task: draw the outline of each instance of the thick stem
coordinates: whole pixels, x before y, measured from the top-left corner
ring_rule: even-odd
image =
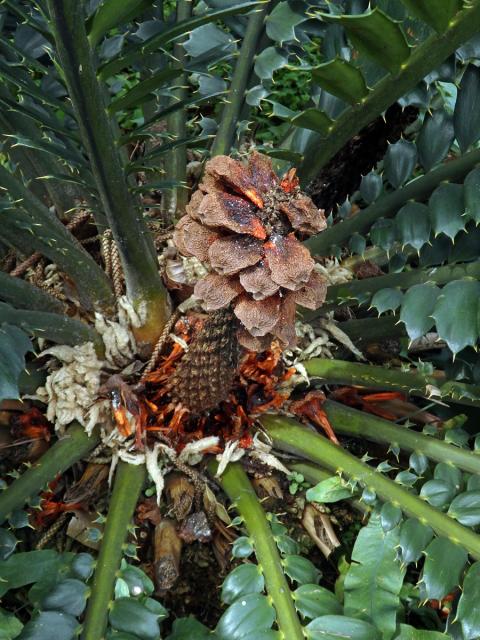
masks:
[[[310,144],[299,172],[304,184],[315,178],[321,169],[346,143],[375,118],[383,112],[400,97],[412,89],[429,73],[438,67],[461,45],[477,33],[480,20],[480,2],[475,0],[467,4],[451,21],[448,29],[443,34],[434,34],[414,50],[412,54],[397,73],[386,77],[378,83],[362,102],[348,109],[335,121],[327,138]]]
[[[85,30],[83,3],[66,0],[47,0],[55,37],[58,58],[62,68],[69,93],[76,115],[82,139],[88,154],[106,216],[120,254],[127,287],[127,295],[144,320],[144,331],[140,333],[140,340],[151,344],[157,338],[169,315],[168,295],[160,277],[154,247],[139,205],[133,198],[128,187],[123,161],[117,145],[118,139],[114,124],[108,116],[103,89],[97,79],[93,55]]]
[[[480,536],[428,504],[401,486],[320,435],[289,418],[265,414],[260,421],[267,433],[273,440],[274,445],[280,449],[298,455],[355,481],[374,492],[382,500],[399,507],[407,516],[415,518],[431,527],[439,536],[443,536],[462,546],[476,559],[480,559]]]
[[[117,572],[119,568],[123,554],[123,548],[130,523],[146,477],[146,470],[144,465],[131,465],[120,461],[117,469],[101,546],[97,562],[83,627],[82,640],[101,640],[104,636]]]
[[[283,638],[290,640],[304,640],[302,628],[295,609],[293,598],[282,567],[282,561],[265,514],[247,476],[239,464],[230,463],[220,478],[221,485],[242,517],[254,547],[256,556],[264,577],[267,590],[277,614],[277,623]],[[216,471],[216,464],[212,462],[211,469]]]
[[[396,445],[407,451],[420,453],[437,462],[444,462],[470,473],[480,474],[480,459],[477,453],[454,446],[430,436],[427,436],[407,428],[332,401],[327,401],[323,406],[335,432],[341,434],[349,435],[367,439],[382,444]]]
[[[31,466],[4,491],[0,495],[0,525],[13,511],[22,507],[28,499],[40,493],[47,484],[91,451],[99,443],[99,436],[96,431],[89,437],[81,425],[75,424],[69,428],[67,432],[35,463]]]
[[[430,395],[429,388],[434,387],[440,391],[441,397],[457,403],[476,406],[480,405],[475,399],[480,396],[480,387],[457,382],[446,379],[443,371],[436,371],[429,376],[416,372],[404,372],[379,366],[336,360],[315,358],[303,363],[310,376],[321,379],[330,384],[351,385],[357,385],[374,389],[388,389],[402,391],[408,394],[426,397]]]
[[[261,36],[264,24],[271,2],[267,1],[250,15],[240,51],[237,60],[229,91],[224,105],[218,130],[211,151],[212,156],[229,153],[234,141],[236,128],[244,101],[246,88],[252,69],[253,60],[256,53],[258,40]]]
[[[476,149],[454,160],[448,162],[434,169],[423,176],[413,180],[403,187],[381,197],[374,203],[364,209],[358,214],[331,227],[320,234],[309,239],[305,243],[314,254],[329,255],[333,245],[340,246],[347,241],[355,233],[366,233],[375,221],[382,217],[393,217],[402,206],[411,200],[421,201],[426,200],[438,185],[445,181],[462,181],[466,175],[480,163],[480,149]]]
[[[403,337],[407,335],[404,324],[399,322],[398,316],[383,316],[381,317],[365,318],[355,319],[339,323],[339,328],[347,334],[351,340],[360,346],[374,342],[379,342],[386,339]]]
[[[167,152],[164,163],[166,180],[173,180],[183,182],[182,186],[164,190],[162,197],[162,211],[165,217],[167,226],[175,221],[184,214],[189,194],[187,186],[187,145],[180,145]],[[167,119],[167,130],[177,141],[187,138],[187,109],[181,109],[171,114]],[[184,72],[177,80],[180,86],[172,92],[173,102],[185,101],[188,97],[187,76]],[[180,0],[177,4],[177,23],[181,22],[190,18],[192,13],[192,0]],[[173,55],[178,62],[178,66],[184,68],[187,56],[183,44],[185,37],[180,41],[176,41],[173,48]]]

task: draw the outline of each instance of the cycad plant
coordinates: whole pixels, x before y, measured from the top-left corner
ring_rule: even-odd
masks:
[[[229,605],[212,631],[194,618],[177,618],[168,638],[378,638],[434,638],[444,631],[466,640],[480,637],[478,598],[480,499],[476,419],[480,398],[476,348],[478,337],[480,182],[479,0],[380,0],[300,1],[2,0],[0,42],[1,202],[0,249],[0,399],[13,439],[4,449],[36,443],[23,459],[32,463],[19,472],[10,460],[0,503],[2,564],[0,574],[6,608],[0,610],[0,634],[6,638],[49,638],[158,638],[166,615],[148,575],[122,557],[136,558],[130,523],[148,476],[159,502],[173,495],[166,473],[176,468],[194,487],[186,508],[176,505],[183,538],[198,540],[220,517],[245,532],[232,543],[237,565],[223,583],[222,602]],[[305,513],[315,521],[318,504],[348,500],[371,516],[355,541],[351,557],[340,562],[335,592],[319,585],[320,573],[276,514],[264,510],[241,463],[247,469],[273,467],[313,486],[307,491]],[[90,476],[86,495],[65,485],[62,503],[54,497],[64,474],[83,459],[108,471],[113,491],[89,533],[101,539],[98,556],[41,548],[94,493]],[[232,521],[212,492],[208,475],[216,478],[239,515]],[[36,551],[28,551],[27,523],[50,524]],[[178,569],[173,532],[170,564],[157,567],[156,579],[165,585]],[[155,536],[164,547],[170,520],[163,505]],[[341,446],[360,441],[359,456]],[[31,402],[22,413],[13,398]],[[317,433],[313,426],[325,428],[331,441]]]

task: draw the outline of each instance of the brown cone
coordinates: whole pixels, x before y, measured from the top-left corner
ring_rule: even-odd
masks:
[[[237,335],[238,325],[236,319],[230,309],[223,309],[210,314],[204,325],[191,344],[188,351],[179,363],[174,377],[170,386],[170,393],[174,402],[179,402],[193,413],[198,414],[215,407],[221,402],[227,399],[238,369],[238,344]]]

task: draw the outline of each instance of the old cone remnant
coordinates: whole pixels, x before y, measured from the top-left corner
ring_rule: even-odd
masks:
[[[183,255],[195,257],[207,266],[210,272],[195,284],[194,294],[202,301],[203,308],[211,314],[191,351],[178,368],[172,388],[173,396],[187,408],[197,413],[212,408],[227,397],[236,367],[236,339],[246,348],[257,352],[267,350],[275,339],[285,348],[295,346],[295,304],[316,310],[323,302],[326,294],[326,281],[314,268],[315,264],[308,250],[295,235],[305,236],[322,231],[326,226],[324,214],[313,203],[311,199],[300,191],[294,168],[281,180],[275,175],[270,158],[253,151],[246,165],[227,156],[217,156],[207,163],[203,180],[188,205],[186,214],[177,225],[174,236],[175,245]]]

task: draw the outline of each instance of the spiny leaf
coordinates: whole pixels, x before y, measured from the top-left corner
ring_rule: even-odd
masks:
[[[443,110],[435,110],[432,115],[427,114],[420,132],[417,139],[417,145],[419,161],[427,172],[435,165],[443,160],[448,153],[455,136],[453,122],[453,117]]]
[[[382,191],[383,183],[382,177],[374,171],[372,171],[366,175],[362,177],[360,188],[360,193],[364,201],[371,205],[374,201],[378,198]]]
[[[406,331],[411,341],[421,337],[427,333],[435,323],[432,314],[438,297],[441,291],[437,286],[431,283],[427,283],[412,286],[404,295],[401,308],[400,319],[405,325]]]
[[[273,41],[277,42],[281,45],[285,41],[295,40],[295,27],[309,19],[303,7],[299,10],[294,10],[297,8],[286,0],[278,3],[267,17],[265,21],[266,31],[269,38]]]
[[[478,605],[480,598],[480,562],[475,562],[469,569],[466,574],[463,585],[463,590],[458,605],[457,618],[461,624],[464,640],[473,640],[480,636],[480,609]]]
[[[460,351],[467,346],[474,346],[478,338],[478,302],[480,295],[480,283],[472,280],[460,280],[448,283],[442,290],[441,294],[438,298],[432,315],[435,321],[440,338],[445,340],[454,354]]]
[[[344,587],[345,591],[344,600],[345,614],[369,620],[380,630],[385,638],[391,638],[396,628],[396,614],[400,601],[399,595],[403,582],[404,572],[397,558],[396,548],[399,541],[399,528],[395,527],[386,533],[382,527],[381,519],[378,513],[374,513],[370,518],[368,525],[361,530],[356,540],[352,554],[352,563],[345,577]]]
[[[448,514],[462,524],[470,527],[477,526],[480,522],[480,491],[467,491],[456,496],[453,501],[452,501],[448,510]]]
[[[395,225],[393,220],[386,218],[379,218],[372,226],[370,230],[370,238],[373,244],[378,246],[388,252],[389,252],[392,247],[395,243],[397,239]]]
[[[166,82],[182,74],[183,70],[180,68],[167,68],[145,79],[130,89],[122,96],[113,100],[108,107],[110,113],[114,113],[124,109],[128,109],[132,107],[140,106],[142,104],[152,96],[152,92],[159,88]]]
[[[295,126],[315,131],[319,133],[324,137],[326,137],[331,129],[333,122],[331,118],[323,111],[315,108],[309,108],[295,116],[291,121]]]
[[[342,606],[334,594],[325,588],[315,584],[306,584],[297,588],[292,594],[295,604],[295,608],[303,617],[311,620],[319,616],[332,614],[334,615],[342,613]]]
[[[255,632],[269,631],[275,620],[275,611],[266,597],[259,594],[250,594],[241,599],[234,602],[225,612],[220,619],[215,630],[217,636],[222,640],[240,640],[249,634]]]
[[[440,33],[444,32],[447,28],[451,19],[462,7],[462,0],[443,0],[440,2],[433,2],[430,0],[401,0],[406,6],[412,15],[424,21]]]
[[[458,92],[454,113],[454,124],[455,136],[463,153],[473,144],[479,140],[480,136],[480,110],[477,108],[480,100],[480,69],[471,63],[467,68],[462,78]]]
[[[363,14],[357,15],[349,15],[333,16],[329,14],[321,14],[322,19],[328,22],[340,23],[345,29],[354,46],[362,53],[371,58],[378,64],[392,73],[398,72],[401,66],[408,58],[410,54],[410,50],[404,34],[398,23],[394,21],[388,16],[377,8]]]
[[[429,241],[431,230],[431,225],[429,213],[429,209],[425,204],[414,202],[409,202],[402,207],[395,218],[395,226],[398,237],[402,244],[402,248],[409,245],[419,252],[422,247]]]
[[[143,640],[156,640],[159,636],[158,615],[147,608],[144,604],[132,598],[117,598],[113,603],[109,613],[109,620],[112,627],[120,631],[134,634]]]
[[[411,176],[415,167],[417,159],[417,150],[414,143],[402,139],[394,144],[389,145],[384,160],[384,169],[387,180],[396,188],[402,186]]]
[[[72,640],[76,634],[79,624],[73,616],[61,612],[53,611],[41,612],[26,624],[22,631],[22,640]]]
[[[435,538],[428,546],[425,551],[426,558],[421,581],[421,585],[425,598],[441,600],[459,584],[460,580],[460,575],[464,568],[468,558],[467,550],[445,538]]]
[[[427,546],[433,536],[433,532],[431,528],[417,520],[412,518],[407,520],[402,524],[400,532],[399,545],[401,552],[401,560],[406,565],[412,562],[417,562],[421,557],[423,551]]]
[[[351,104],[355,104],[368,94],[368,89],[361,71],[356,67],[345,60],[339,58],[320,65],[312,69],[312,80],[328,92]]]
[[[264,588],[264,579],[260,568],[254,564],[244,564],[235,568],[227,577],[223,583],[221,597],[222,601],[227,604],[231,604],[239,598],[252,593],[261,593]]]
[[[376,308],[379,315],[387,311],[395,311],[400,306],[403,296],[402,290],[391,288],[386,288],[377,292],[373,297],[371,303],[371,308]]]
[[[446,235],[453,241],[458,232],[465,228],[463,189],[462,185],[447,183],[449,184],[441,184],[432,194],[429,200],[430,215],[433,229],[436,236],[442,233]]]

